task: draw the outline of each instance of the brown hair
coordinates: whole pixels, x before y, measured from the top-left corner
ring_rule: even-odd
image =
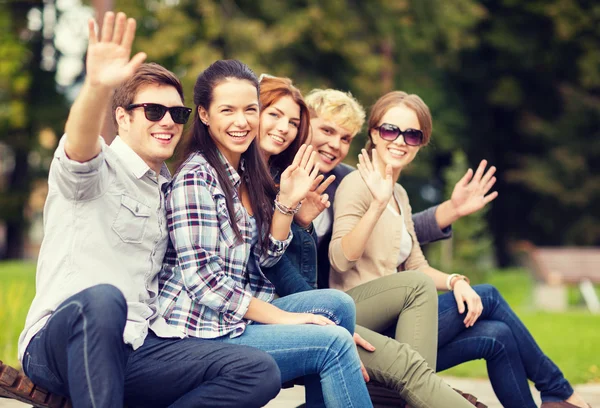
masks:
[[[126,107],[132,104],[139,90],[146,85],[158,85],[173,86],[180,95],[182,102],[184,101],[183,89],[180,81],[173,73],[160,65],[155,63],[144,63],[138,69],[133,76],[120,85],[115,91],[112,98],[112,106],[113,122],[118,130],[118,124],[116,120],[115,112],[118,107]]]
[[[265,76],[260,81],[260,90],[259,99],[261,107],[261,112],[282,98],[288,96],[300,107],[300,122],[297,135],[295,139],[286,150],[276,155],[271,156],[269,160],[269,165],[284,171],[292,162],[301,145],[307,141],[310,127],[310,113],[301,93],[293,84],[289,78]]]
[[[432,117],[429,108],[419,96],[414,94],[408,94],[402,91],[392,91],[379,98],[371,109],[370,115],[368,121],[368,140],[366,148],[369,151],[373,149],[374,145],[371,134],[371,130],[379,125],[379,123],[388,110],[396,106],[403,105],[415,111],[423,134],[423,146],[427,145],[430,140],[432,132]]]

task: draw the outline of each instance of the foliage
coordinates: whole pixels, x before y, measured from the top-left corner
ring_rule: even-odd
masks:
[[[0,350],[0,360],[10,365],[19,367],[19,363],[17,359],[17,343],[19,335],[23,329],[26,316],[35,294],[35,265],[31,263],[17,262],[0,262],[0,281],[3,283],[0,287],[0,302],[3,306],[0,310]]]

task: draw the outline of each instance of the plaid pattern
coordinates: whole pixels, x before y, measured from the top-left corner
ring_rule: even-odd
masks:
[[[274,288],[259,268],[274,265],[283,254],[292,238],[291,233],[285,241],[279,241],[269,236],[269,250],[261,255],[259,245],[253,245],[257,240],[256,226],[253,218],[249,216],[236,193],[234,199],[235,221],[239,227],[244,242],[237,241],[227,209],[225,196],[218,180],[216,172],[199,152],[190,156],[175,176],[166,194],[167,223],[170,237],[170,241],[160,278],[160,311],[170,325],[174,325],[190,336],[205,338],[214,338],[229,334],[232,338],[241,335],[249,322],[243,318],[253,297],[269,302],[274,298]],[[240,176],[224,158],[219,156],[226,167],[229,178],[236,192],[241,182]]]

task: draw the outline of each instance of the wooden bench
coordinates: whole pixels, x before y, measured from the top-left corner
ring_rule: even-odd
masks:
[[[36,408],[72,408],[71,402],[68,398],[49,392],[42,388],[37,386],[21,372],[14,368],[4,364],[0,360],[0,398],[5,398],[14,399],[30,405]]]
[[[600,313],[600,302],[593,285],[600,284],[600,248],[588,247],[563,247],[559,248],[547,247],[537,247],[529,243],[520,243],[519,248],[525,256],[525,263],[535,276],[537,281],[534,295],[536,304],[540,309],[561,311],[567,308],[567,286],[577,286],[581,292],[588,309],[593,313]]]

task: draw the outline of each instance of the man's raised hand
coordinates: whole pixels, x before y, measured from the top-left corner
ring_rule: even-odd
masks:
[[[89,35],[89,41],[86,64],[87,72],[87,79],[90,85],[114,88],[133,75],[146,58],[146,53],[140,52],[130,59],[132,43],[135,37],[136,23],[132,17],[128,19],[124,13],[120,12],[116,15],[112,12],[106,12],[101,31],[97,36],[95,29],[95,22],[92,18],[88,21]]]

